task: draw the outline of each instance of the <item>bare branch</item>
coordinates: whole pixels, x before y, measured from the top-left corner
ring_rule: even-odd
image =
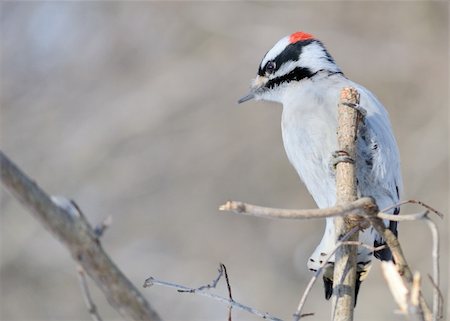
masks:
[[[237,201],[228,201],[219,207],[219,210],[224,211],[230,211],[234,213],[265,218],[274,219],[318,219],[330,217],[352,215],[358,215],[363,217],[367,217],[366,211],[375,205],[374,200],[368,197],[364,197],[357,200],[346,205],[339,205],[322,209],[286,209],[265,207]],[[427,209],[427,211],[410,214],[394,215],[378,211],[377,216],[382,219],[392,221],[409,221],[420,220],[427,216],[429,212]],[[388,208],[383,211],[389,210],[391,208]]]
[[[198,288],[192,290],[192,289],[188,291],[180,289],[179,288],[178,292],[186,292],[193,293],[197,291],[208,290],[206,289],[216,288],[217,285],[223,275],[225,270],[224,267],[226,267],[222,264],[221,263],[218,270],[218,274],[217,276],[211,283],[201,286]],[[144,286],[145,288],[145,283]]]
[[[228,275],[227,270],[225,265],[221,263],[220,266],[223,270],[224,271],[225,279],[229,296],[229,300],[232,301],[234,301],[232,297],[231,286]],[[232,321],[232,305],[229,305],[228,314],[228,321]]]
[[[324,209],[299,210],[293,209],[282,209],[262,207],[241,202],[228,201],[225,205],[221,206],[221,210],[233,211],[236,213],[252,215],[267,218],[298,219],[324,218],[329,217],[356,214],[367,218],[387,243],[392,252],[400,273],[404,277],[408,284],[412,284],[413,278],[412,274],[402,250],[400,244],[395,236],[390,230],[386,228],[382,220],[399,221],[412,221],[426,219],[428,218],[428,211],[418,213],[402,215],[395,215],[378,212],[378,209],[372,198],[362,198],[344,206],[336,206]],[[437,243],[438,237],[433,236],[433,268],[435,277],[439,278],[438,258],[439,246]],[[420,299],[420,305],[424,312],[426,320],[432,320],[432,316],[437,314],[431,312],[421,294]],[[436,285],[435,289],[433,302],[436,302],[437,294],[440,290]],[[424,203],[417,201],[411,203],[423,205],[424,207]],[[437,211],[427,205],[425,206],[436,213]],[[438,307],[438,311],[442,311],[442,303]],[[437,313],[438,319],[442,314],[442,312]],[[436,312],[436,304],[434,303],[434,309]],[[390,209],[386,207],[385,211]],[[433,235],[436,232],[432,231]]]
[[[385,246],[387,245],[381,245],[376,247],[372,246],[369,245],[359,241],[344,241],[346,242],[341,242],[345,245],[353,245],[363,247],[369,249],[369,250],[374,252],[379,251],[387,247]]]
[[[102,319],[99,314],[97,310],[97,308],[93,301],[92,297],[91,297],[86,278],[85,273],[82,267],[78,265],[77,269],[79,280],[80,285],[83,297],[83,298],[88,309],[88,311],[94,321],[102,321]]]
[[[381,264],[383,275],[392,294],[399,308],[401,313],[407,315],[410,320],[421,321],[425,321],[425,317],[421,306],[420,275],[417,271],[414,275],[413,280],[409,287],[397,270],[394,263],[391,261],[383,261]]]
[[[306,314],[302,314],[303,308],[306,302],[307,297],[309,294],[315,282],[322,272],[323,270],[329,262],[329,261],[339,247],[348,242],[347,240],[354,234],[359,231],[359,227],[354,227],[345,235],[341,239],[341,241],[337,242],[333,250],[329,253],[313,276],[310,280],[303,294],[299,303],[296,311],[293,315],[293,321],[299,321]]]
[[[160,317],[151,307],[147,301],[137,289],[116,266],[103,249],[97,236],[82,213],[72,203],[61,200],[62,204],[53,201],[37,184],[32,181],[0,151],[1,181],[8,191],[12,194],[55,236],[66,246],[75,261],[83,267],[84,271],[90,276],[103,292],[108,301],[125,319],[134,320],[159,321]]]
[[[408,200],[402,201],[400,202],[383,209],[382,208],[382,212],[385,212],[391,209],[396,208],[403,205],[408,204],[417,204],[422,206],[423,207],[436,214],[441,218],[444,218],[444,214],[430,206],[421,201],[417,200],[414,200],[410,199],[412,200]]]
[[[431,275],[427,274],[429,275],[427,275],[433,287],[437,292],[439,297],[439,309],[437,314],[437,318],[438,320],[443,318],[443,309],[444,297],[440,289],[436,283],[434,281]]]
[[[432,251],[433,273],[432,284],[436,286],[433,286],[433,321],[438,320],[442,318],[442,309],[441,305],[439,285],[440,281],[439,260],[439,236],[437,227],[435,222],[428,217],[424,217],[425,220],[430,229],[432,236]]]
[[[189,293],[196,294],[210,298],[226,304],[233,307],[247,312],[255,315],[259,317],[273,321],[284,321],[270,314],[265,312],[261,312],[254,308],[240,303],[236,301],[231,298],[231,288],[229,288],[229,299],[222,296],[208,292],[213,286],[202,286],[198,288],[193,288],[178,284],[157,279],[153,277],[150,277],[144,281],[144,288],[149,287],[153,285],[158,285],[176,289],[178,292],[185,293]],[[220,280],[221,276],[227,271],[221,266],[219,269],[219,277],[214,280]],[[213,283],[215,288],[216,284],[217,286],[218,281]]]
[[[368,197],[364,197],[348,204],[335,206],[323,209],[283,209],[264,207],[237,201],[228,201],[219,207],[219,211],[230,211],[238,214],[242,214],[266,218],[289,219],[313,219],[349,215],[364,215],[367,209],[376,205],[373,199]]]
[[[420,220],[424,218],[428,215],[429,211],[428,210],[423,212],[418,213],[402,215],[394,215],[381,212],[377,213],[377,217],[385,220],[401,222],[399,221],[411,221]]]
[[[411,271],[404,255],[402,249],[398,240],[391,230],[387,229],[382,220],[378,217],[376,212],[368,213],[370,222],[377,232],[378,234],[382,236],[386,243],[389,247],[392,253],[399,274],[407,284],[413,284],[413,275]],[[423,312],[425,320],[430,321],[432,320],[432,313],[430,310],[421,293],[420,294],[419,299],[419,303],[420,308]]]

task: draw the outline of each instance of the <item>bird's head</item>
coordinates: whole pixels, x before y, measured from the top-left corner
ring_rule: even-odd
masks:
[[[320,71],[326,71],[337,74],[340,70],[321,42],[313,37],[312,35],[304,32],[296,32],[279,40],[265,55],[260,63],[257,75],[253,81],[249,94],[241,98],[238,102],[241,103],[251,99],[281,102],[284,90],[290,85],[312,77]]]

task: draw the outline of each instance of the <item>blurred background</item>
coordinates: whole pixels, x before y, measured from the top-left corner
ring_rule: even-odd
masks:
[[[217,211],[218,206],[230,198],[267,206],[293,208],[316,207],[285,156],[280,133],[281,105],[251,102],[238,106],[236,100],[246,93],[262,57],[281,37],[301,29],[321,38],[347,77],[369,88],[388,108],[401,152],[405,191],[402,199],[419,199],[448,214],[449,174],[448,142],[449,34],[449,5],[445,2],[112,2],[1,2],[1,149],[49,193],[74,198],[94,226],[111,215],[113,223],[101,240],[111,257],[139,288],[149,275],[195,287],[211,281],[221,261],[227,266],[235,299],[289,320],[311,275],[305,263],[322,236],[324,221],[280,221],[243,217]],[[75,265],[66,250],[2,188],[1,211],[0,320],[90,320],[79,289]],[[152,287],[142,291],[165,320],[226,320],[227,307],[206,298],[179,294],[167,288]],[[360,290],[355,320],[402,320],[382,279],[378,261]],[[425,293],[429,298],[431,288],[425,274],[431,273],[431,237],[425,223],[401,223],[399,236],[413,269],[422,271]],[[308,320],[328,320],[330,310],[319,281],[307,301],[305,312],[315,312]],[[448,296],[448,218],[439,222],[441,233],[442,291]],[[121,319],[91,282],[95,302],[105,321]],[[258,320],[254,316],[234,311],[234,320]],[[410,206],[402,211],[411,213],[421,209]],[[218,292],[226,294],[222,285]]]

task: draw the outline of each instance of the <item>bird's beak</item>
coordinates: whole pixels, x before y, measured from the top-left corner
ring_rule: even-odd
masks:
[[[243,97],[238,100],[238,102],[239,104],[245,102],[254,98],[255,96],[254,92],[251,91],[250,93]]]
[[[250,92],[245,96],[239,99],[238,102],[239,104],[255,98],[256,95],[262,91],[263,91],[263,86],[267,83],[268,79],[267,77],[262,76],[258,76],[253,80]]]

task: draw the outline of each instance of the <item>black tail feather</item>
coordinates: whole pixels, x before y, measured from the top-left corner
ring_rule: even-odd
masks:
[[[392,254],[389,248],[386,246],[384,249],[377,251],[374,252],[374,257],[382,261],[392,261]],[[390,229],[397,238],[398,235],[397,226],[398,222],[392,221],[390,221],[389,226],[389,231]],[[377,247],[382,245],[386,245],[387,244],[383,241],[379,242],[375,240],[374,243],[374,247]],[[395,208],[393,214],[394,215],[398,215],[400,212],[400,208]]]
[[[333,280],[330,279],[324,276],[323,279],[324,284],[325,296],[326,300],[330,299],[333,293]],[[355,292],[354,299],[355,299],[354,306],[356,306],[357,300],[358,295],[361,283],[362,283],[361,278],[361,276],[362,272],[357,272],[355,288]]]

